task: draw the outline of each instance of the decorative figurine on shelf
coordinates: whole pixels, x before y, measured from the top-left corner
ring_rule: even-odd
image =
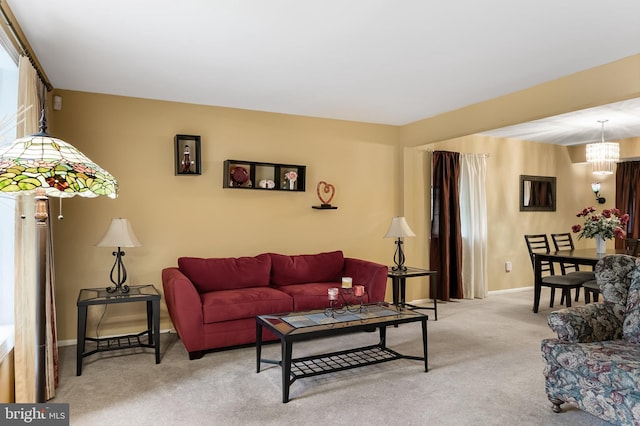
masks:
[[[230,185],[233,187],[238,187],[245,186],[252,187],[251,182],[249,179],[249,175],[247,171],[244,167],[237,166],[230,169]]]
[[[183,152],[183,159],[181,162],[182,169],[182,173],[191,173],[193,172],[192,167],[194,163],[195,162],[190,159],[190,148],[189,146],[185,144]]]
[[[265,189],[272,189],[275,187],[275,183],[273,180],[269,179],[264,179],[259,182],[259,187]]]
[[[337,209],[337,207],[334,207],[330,204],[335,194],[335,187],[331,184],[324,181],[320,181],[317,185],[316,193],[318,197],[321,202],[321,206],[312,206],[313,208],[320,209]]]
[[[283,189],[295,190],[295,183],[297,179],[298,175],[297,172],[292,170],[284,174],[284,182]]]

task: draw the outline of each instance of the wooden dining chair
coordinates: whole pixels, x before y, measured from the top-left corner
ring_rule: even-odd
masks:
[[[562,262],[560,265],[562,274],[582,279],[584,283],[595,279],[595,273],[592,271],[580,271],[578,263]],[[574,250],[575,248],[572,238],[571,233],[567,232],[568,233],[558,233],[550,234],[556,251],[565,250]],[[579,289],[577,289],[575,297],[575,301],[579,301]],[[585,296],[585,303],[586,301],[586,294]]]
[[[591,303],[591,296],[593,296],[594,302],[598,302],[599,298],[600,290],[596,280],[594,279],[583,283],[583,287],[585,296],[585,304]]]
[[[625,238],[624,242],[626,254],[638,257],[639,255],[640,257],[640,240],[635,238]]]
[[[541,282],[542,287],[549,287],[551,291],[550,302],[550,307],[553,307],[555,296],[555,290],[558,289],[562,291],[562,298],[561,303],[566,301],[566,306],[571,307],[571,289],[579,290],[585,280],[576,276],[571,276],[562,274],[556,275],[553,262],[547,261],[541,261],[541,271],[543,275]],[[546,253],[550,252],[550,245],[546,234],[529,234],[524,236],[529,253],[531,262],[535,272],[535,262],[534,257],[537,251]]]

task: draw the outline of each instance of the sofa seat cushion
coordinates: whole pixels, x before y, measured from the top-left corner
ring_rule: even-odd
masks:
[[[231,290],[227,290],[215,291],[201,294],[204,323],[211,323],[241,319],[254,317],[260,315],[291,312],[293,309],[293,303],[291,297],[285,293],[270,287],[254,287]]]
[[[564,343],[555,339],[543,340],[542,351],[548,366],[556,365],[568,373],[563,377],[571,377],[584,383],[591,383],[590,387],[604,387],[625,392],[630,389],[635,389],[640,381],[640,345],[631,343],[624,340],[614,340],[584,343]],[[555,383],[555,387],[565,386],[569,389],[577,383]]]
[[[271,268],[271,283],[278,286],[282,286],[307,283],[332,282],[340,282],[344,267],[344,257],[342,251],[335,251],[309,255],[286,255],[270,253],[272,267]]]
[[[178,267],[192,282],[200,293],[214,291],[235,289],[264,286],[269,286],[271,263],[271,257],[265,253],[254,257],[224,258],[204,258],[184,257],[178,258]]]
[[[293,311],[302,311],[316,309],[323,309],[329,307],[328,289],[332,287],[341,287],[341,282],[322,282],[318,283],[310,283],[278,287],[278,289],[290,295],[293,299]],[[360,302],[352,295],[344,294],[337,300],[341,303],[345,302],[352,304],[356,304]],[[369,299],[366,293],[362,299],[362,303],[368,303]]]

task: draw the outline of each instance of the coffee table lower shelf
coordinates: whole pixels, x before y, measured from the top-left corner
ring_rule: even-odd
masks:
[[[403,355],[397,352],[379,345],[372,345],[370,346],[362,347],[325,354],[317,355],[294,359],[291,362],[291,379],[288,384],[291,385],[296,379],[310,377],[335,372],[401,359],[410,359],[424,361],[423,357]],[[262,362],[282,365],[281,361],[261,359]]]

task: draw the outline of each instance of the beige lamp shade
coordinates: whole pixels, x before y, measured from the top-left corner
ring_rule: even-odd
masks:
[[[140,247],[142,245],[136,237],[129,221],[123,218],[113,218],[108,229],[100,241],[97,245],[99,247]]]
[[[391,238],[414,237],[415,233],[411,230],[405,218],[406,217],[394,217],[386,234],[384,238]]]

